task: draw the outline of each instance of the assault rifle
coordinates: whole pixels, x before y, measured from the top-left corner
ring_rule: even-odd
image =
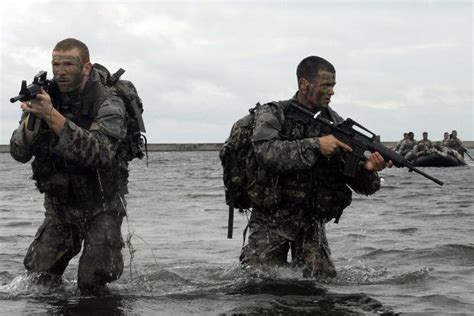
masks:
[[[406,167],[411,171],[413,171],[433,181],[439,185],[443,185],[442,181],[427,174],[418,169],[405,158],[401,155],[383,145],[377,141],[376,135],[358,123],[349,118],[341,123],[337,124],[329,120],[319,116],[320,112],[314,113],[303,107],[294,103],[290,103],[294,108],[300,112],[310,116],[318,122],[326,126],[331,130],[331,134],[335,136],[339,140],[352,148],[352,152],[348,153],[343,174],[350,177],[354,177],[358,169],[359,162],[366,159],[364,154],[366,151],[375,152],[379,152],[386,162],[391,160],[396,167]],[[372,136],[370,137],[355,129],[354,126],[366,132]]]
[[[24,79],[22,82],[20,91],[18,95],[14,97],[10,98],[10,102],[13,103],[17,101],[26,102],[35,99],[38,94],[42,88],[46,90],[49,86],[51,80],[47,80],[47,71],[41,71],[36,75],[35,75],[32,83],[28,85]],[[30,113],[27,127],[29,130],[33,130],[35,125],[36,119],[34,115]]]

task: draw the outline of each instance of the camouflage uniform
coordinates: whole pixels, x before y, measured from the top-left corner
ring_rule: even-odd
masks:
[[[447,139],[443,139],[441,142],[441,146],[448,147],[449,138]]]
[[[463,143],[460,139],[456,137],[457,138],[450,137],[448,141],[447,142],[447,147],[448,147],[458,152],[464,159],[464,153],[466,150],[466,149]]]
[[[303,268],[304,275],[310,277],[323,275],[335,277],[336,271],[330,256],[330,251],[325,232],[325,223],[333,218],[338,219],[342,212],[351,202],[351,192],[348,185],[358,193],[371,194],[380,188],[379,176],[374,172],[370,173],[361,167],[356,178],[352,179],[342,175],[343,161],[343,154],[338,154],[329,159],[320,154],[318,137],[329,134],[325,127],[314,124],[311,118],[302,117],[289,107],[290,102],[297,102],[295,96],[292,100],[272,103],[261,106],[255,114],[256,123],[252,140],[259,169],[258,182],[265,186],[265,194],[274,197],[261,203],[255,199],[249,223],[249,232],[248,244],[243,247],[240,261],[245,264],[286,264],[289,249],[291,249],[293,263]],[[332,109],[322,110],[321,115],[337,123],[342,120]]]
[[[420,139],[422,140],[418,141],[418,144],[423,143],[425,147],[425,148],[429,149],[433,148],[433,144],[432,141],[431,141],[428,139]]]
[[[395,151],[399,152],[402,144],[405,139],[405,138],[401,140],[396,144],[395,149]]]
[[[95,292],[105,289],[105,284],[119,278],[123,270],[121,224],[126,208],[124,197],[127,192],[128,163],[120,158],[120,143],[126,134],[126,109],[122,99],[117,96],[115,90],[104,86],[100,83],[97,73],[94,69],[81,95],[61,98],[56,88],[52,87],[49,92],[54,105],[66,119],[64,129],[59,137],[43,122],[40,130],[30,146],[24,142],[24,119],[13,133],[11,140],[10,152],[14,159],[25,163],[35,156],[32,163],[33,177],[40,192],[44,194],[45,218],[25,256],[24,264],[29,273],[36,272],[44,280],[60,280],[70,260],[80,252],[83,241],[84,249],[79,262],[78,286],[82,293]]]
[[[431,152],[431,147],[428,147],[427,143],[424,141],[420,140],[414,147],[412,153],[413,153],[413,157],[415,160],[417,156],[418,157],[430,154]]]
[[[441,146],[439,151],[438,149],[437,152],[441,154],[443,156],[450,155],[456,158],[460,163],[464,163],[464,159],[460,153],[456,150],[449,148],[450,147]]]
[[[413,139],[407,139],[403,141],[402,142],[400,146],[399,152],[402,156],[406,156],[408,154],[413,150],[415,145],[416,145],[417,141]]]

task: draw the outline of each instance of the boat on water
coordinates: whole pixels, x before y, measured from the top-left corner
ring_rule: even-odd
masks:
[[[423,155],[418,157],[413,161],[413,165],[419,167],[449,167],[462,166],[466,165],[465,161],[461,160],[450,154],[442,153],[444,154],[436,153],[429,153],[431,154]]]

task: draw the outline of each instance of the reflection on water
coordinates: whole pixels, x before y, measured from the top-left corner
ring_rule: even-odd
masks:
[[[100,297],[82,297],[66,300],[53,300],[49,302],[49,308],[45,311],[49,314],[66,315],[124,315],[129,313],[123,304],[123,298],[119,295],[110,295],[112,296]]]

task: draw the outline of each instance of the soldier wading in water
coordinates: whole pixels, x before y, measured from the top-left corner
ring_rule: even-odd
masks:
[[[61,283],[62,275],[71,259],[79,253],[84,242],[83,251],[79,261],[78,274],[78,286],[82,295],[107,293],[106,283],[116,280],[121,276],[123,269],[121,225],[126,211],[124,196],[127,192],[128,162],[122,145],[127,136],[127,115],[126,106],[113,87],[103,84],[99,77],[98,66],[90,64],[88,46],[75,39],[66,39],[56,44],[52,53],[52,67],[54,79],[47,91],[42,90],[35,99],[21,104],[24,113],[19,127],[12,133],[10,154],[18,161],[25,163],[34,157],[32,164],[33,177],[40,192],[44,193],[45,218],[26,254],[24,264],[30,276],[40,284],[56,285]],[[31,113],[38,118],[33,132],[26,128],[29,118]]]
[[[387,164],[378,152],[373,153],[365,162],[361,163],[356,178],[343,177],[344,155],[352,149],[328,133],[325,127],[314,123],[311,118],[302,118],[289,104],[296,103],[315,113],[321,111],[321,116],[337,123],[342,121],[339,115],[328,106],[334,93],[335,79],[335,70],[332,64],[320,57],[310,56],[301,61],[297,68],[298,91],[291,100],[267,103],[256,108],[252,141],[258,168],[263,169],[265,176],[257,181],[263,184],[262,192],[273,197],[273,203],[254,204],[250,219],[248,243],[242,250],[240,259],[243,264],[258,265],[286,265],[289,251],[296,266],[301,266],[305,277],[334,277],[336,273],[325,232],[325,223],[330,220],[339,218],[344,208],[351,204],[351,187],[355,192],[367,195],[374,194],[380,187],[380,180],[376,172],[385,168]]]

